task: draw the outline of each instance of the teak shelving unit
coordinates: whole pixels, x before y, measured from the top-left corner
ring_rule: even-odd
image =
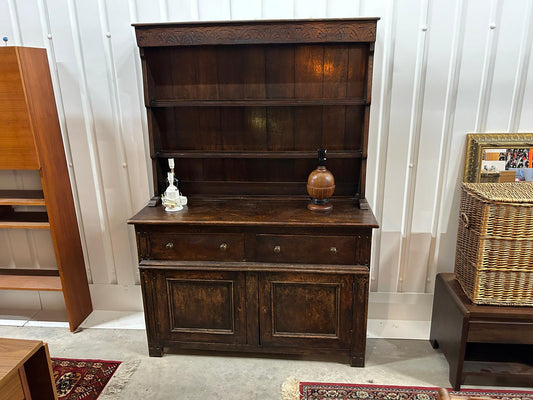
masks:
[[[92,307],[80,238],[55,102],[45,49],[18,47],[0,47],[0,170],[38,170],[40,175],[42,190],[0,190],[0,229],[50,229],[57,262],[58,270],[30,269],[0,269],[0,290],[19,290],[59,291],[63,293],[71,332],[92,312]],[[33,206],[45,206],[46,211],[26,211]]]
[[[51,361],[47,344],[40,341],[34,340],[8,339],[0,338],[0,353],[2,357],[0,364],[0,400],[29,399],[57,400],[57,393]]]
[[[155,198],[130,221],[136,230],[150,356],[162,356],[164,347],[295,353],[337,353],[349,355],[352,366],[364,366],[371,235],[377,224],[365,198],[367,145],[373,54],[377,18],[363,19],[205,22],[197,23],[134,24],[143,67],[145,102],[148,118]],[[315,214],[307,210],[306,184],[309,173],[316,168],[317,150],[321,146],[328,150],[327,168],[335,174],[336,188],[331,214]],[[166,213],[157,201],[166,188],[167,158],[174,158],[180,190],[189,197],[189,206],[180,213]]]

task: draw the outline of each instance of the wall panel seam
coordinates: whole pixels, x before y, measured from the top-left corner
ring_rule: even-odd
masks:
[[[35,240],[33,231],[29,229],[24,229],[29,251],[29,255],[33,265],[33,268],[39,269],[41,266],[39,261],[37,255]],[[24,190],[24,183],[22,178],[17,170],[13,170],[13,174],[15,179],[16,185],[18,189]]]
[[[448,156],[451,152],[454,118],[457,102],[457,98],[462,59],[466,22],[466,13],[467,2],[464,0],[458,0],[454,19],[456,22],[452,42],[452,54],[449,66],[441,137],[439,157],[437,164],[437,187],[433,210],[432,235],[435,239],[434,254],[429,256],[430,264],[428,270],[428,276],[434,277],[437,269],[437,260],[439,252],[441,236],[439,232],[440,221],[444,216],[444,208],[442,202],[447,188],[445,184],[445,179],[448,173]],[[433,280],[426,283],[426,291],[431,291],[429,287]]]
[[[8,6],[13,32],[15,45],[23,46],[23,41],[20,29],[20,23],[18,15],[18,12],[15,0],[8,0]]]
[[[200,8],[199,1],[201,0],[191,0],[191,19],[196,20],[200,20]]]
[[[90,267],[90,261],[84,226],[79,199],[75,170],[73,169],[72,154],[69,135],[64,106],[62,91],[58,73],[54,46],[52,38],[49,14],[46,0],[39,0],[37,3],[40,16],[42,32],[47,53],[49,57],[49,65],[54,91],[58,94],[55,97],[60,126],[66,158],[70,180],[70,184],[73,196],[75,206],[79,232],[85,261],[86,261],[86,271],[89,283],[92,283],[92,275]]]
[[[494,72],[499,33],[500,30],[501,12],[502,5],[501,0],[492,0],[489,25],[489,30],[486,41],[484,62],[482,70],[481,85],[476,116],[475,127],[475,132],[485,132],[491,95],[492,84],[494,76]]]
[[[118,135],[117,135],[120,153],[120,163],[125,172],[121,174],[126,182],[127,189],[129,194],[127,203],[128,207],[127,211],[130,215],[133,211],[132,202],[133,195],[128,177],[127,170],[129,165],[125,148],[124,133],[124,119],[122,111],[122,107],[119,94],[118,79],[111,40],[112,40],[110,30],[107,14],[106,0],[98,0],[98,4],[100,12],[100,20],[104,35],[106,35],[108,40],[104,40],[104,44],[106,63],[106,70],[108,74],[110,98],[115,128],[117,129]]]
[[[120,157],[121,171],[120,176],[126,187],[127,192],[126,201],[127,214],[132,215],[133,211],[132,201],[133,197],[132,187],[130,183],[128,171],[129,166],[124,142],[124,121],[119,93],[118,79],[113,49],[106,0],[98,0],[98,4],[100,24],[104,38],[104,51],[106,63],[106,69],[108,77],[108,87],[110,98],[112,115],[116,131]],[[136,243],[132,229],[127,229],[131,258],[128,263],[132,269],[132,280],[135,275],[133,268],[135,268],[136,252]],[[122,284],[126,282],[118,282],[118,273],[117,275],[117,283]]]
[[[166,22],[170,21],[169,20],[168,1],[166,0],[159,0],[159,5],[160,11],[161,21]]]
[[[416,189],[417,167],[420,154],[421,129],[424,104],[424,97],[426,80],[429,37],[428,22],[431,11],[429,0],[425,0],[421,4],[416,60],[415,65],[413,88],[413,98],[411,106],[406,174],[404,187],[401,230],[399,254],[399,270],[397,288],[399,292],[403,291],[403,285],[404,275],[409,263],[409,257],[414,210],[414,200]]]
[[[87,78],[77,15],[75,0],[67,0],[70,21],[72,28],[74,52],[80,75],[80,88],[83,112],[87,138],[91,172],[93,176],[95,185],[96,204],[99,216],[100,231],[103,237],[104,256],[106,260],[109,283],[116,283],[116,268],[112,237],[110,233],[110,227],[109,218],[106,207],[106,198],[102,175],[101,166],[96,135],[96,130],[93,111],[91,106]]]
[[[7,248],[8,252],[9,266],[8,268],[16,268],[16,267],[13,254],[12,242],[7,229],[3,229],[2,231],[5,238],[5,242],[7,243]]]
[[[390,113],[392,98],[393,72],[394,67],[395,43],[394,36],[396,29],[396,2],[389,2],[386,9],[385,30],[388,34],[384,35],[383,48],[383,63],[381,81],[381,87],[378,122],[378,137],[376,153],[376,164],[378,167],[378,172],[375,176],[374,189],[375,193],[373,197],[377,203],[374,208],[378,223],[382,222],[384,202],[384,184],[386,176],[390,120]],[[371,258],[374,266],[371,270],[371,282],[377,282],[373,285],[371,284],[373,290],[376,290],[379,277],[380,256],[379,251],[381,244],[381,228],[374,233],[373,253]]]
[[[152,166],[150,158],[146,156],[150,154],[147,123],[146,109],[144,105],[144,101],[142,77],[140,58],[138,55],[138,51],[136,47],[136,37],[134,28],[131,26],[130,31],[132,35],[132,45],[136,54],[134,58],[135,71],[137,91],[138,96],[137,98],[140,115],[144,154],[143,155],[145,162],[147,177],[147,182],[151,182],[152,176]],[[130,19],[134,21],[138,21],[138,11],[136,3],[136,0],[128,0]],[[134,278],[136,284],[140,284],[140,280],[136,261],[134,264],[135,271]],[[148,196],[153,197],[153,185],[149,184],[148,186],[149,190]],[[133,260],[137,259],[136,254]],[[135,252],[136,250],[136,244],[135,246]]]
[[[528,1],[526,12],[524,14],[524,29],[521,41],[518,60],[510,113],[509,123],[507,131],[510,132],[516,132],[518,131],[522,113],[525,90],[527,82],[529,66],[531,55],[531,50],[533,38],[533,28],[531,22],[533,19],[533,0]]]
[[[144,97],[140,59],[138,55],[138,51],[136,48],[136,37],[134,28],[131,26],[131,31],[133,39],[134,52],[137,56],[134,59],[138,98],[138,104],[140,112],[144,154],[147,176],[147,182],[151,182],[152,178],[152,165],[149,158],[145,155],[150,155],[146,111],[144,103]],[[133,21],[138,21],[138,10],[136,4],[136,0],[128,0],[130,17]],[[153,197],[153,185],[149,184],[149,196]]]

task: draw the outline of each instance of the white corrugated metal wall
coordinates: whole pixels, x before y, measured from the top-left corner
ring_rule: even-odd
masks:
[[[367,197],[381,225],[374,238],[371,286],[375,303],[413,304],[426,299],[419,316],[411,314],[408,318],[427,320],[430,297],[436,272],[453,270],[459,186],[463,165],[466,132],[497,132],[532,131],[533,113],[524,112],[533,106],[533,75],[530,70],[533,10],[533,0],[160,0],[156,2],[145,0],[0,0],[0,36],[9,36],[9,44],[47,48],[73,186],[95,307],[102,309],[134,309],[140,307],[134,234],[125,221],[145,204],[150,196],[150,177],[147,147],[147,132],[142,93],[140,63],[131,22],[380,16],[376,45],[367,184]],[[0,231],[0,267],[35,268],[54,266],[50,236],[47,232]],[[0,302],[10,306],[61,302],[52,294],[0,292]],[[3,187],[32,188],[39,184],[37,175],[30,173],[1,171],[0,183]],[[378,319],[403,319],[400,314],[376,306]]]

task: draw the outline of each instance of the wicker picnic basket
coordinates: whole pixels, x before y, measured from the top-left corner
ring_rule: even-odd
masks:
[[[462,190],[456,252],[455,271],[458,281],[467,295],[473,303],[480,304],[523,306],[533,306],[533,182],[523,182],[519,183],[463,183]]]

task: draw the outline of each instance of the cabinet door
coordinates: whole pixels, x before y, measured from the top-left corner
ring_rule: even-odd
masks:
[[[316,274],[306,273],[263,273],[260,279],[259,299],[260,303],[261,343],[265,345],[284,346],[306,346],[345,349],[350,348],[352,323],[352,291],[353,279],[351,275]]]
[[[244,343],[246,339],[245,312],[245,274],[238,272],[220,272],[165,270],[144,270],[142,274],[143,295],[145,303],[145,315],[150,338],[155,340],[224,343]]]

